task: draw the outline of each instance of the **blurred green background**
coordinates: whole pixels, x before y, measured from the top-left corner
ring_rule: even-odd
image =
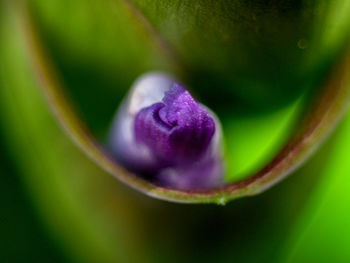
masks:
[[[261,195],[232,202],[225,206],[205,205],[184,205],[155,200],[128,188],[103,171],[80,151],[62,131],[48,109],[31,70],[24,42],[16,25],[16,7],[11,5],[11,1],[2,1],[0,5],[0,168],[1,175],[0,262],[350,262],[349,162],[350,146],[350,115],[346,117],[337,130],[307,164],[277,186]],[[345,0],[329,1],[174,1],[101,1],[93,0],[49,1],[33,0],[28,3],[44,44],[53,60],[79,113],[99,139],[103,141],[116,108],[137,76],[148,70],[165,70],[178,76],[190,87],[195,95],[217,113],[223,123],[228,170],[227,181],[234,181],[257,170],[276,153],[292,130],[310,96],[316,92],[326,73],[347,43],[350,2]]]

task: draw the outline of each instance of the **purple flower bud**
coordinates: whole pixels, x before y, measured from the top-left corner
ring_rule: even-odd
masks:
[[[212,112],[204,106],[196,102],[187,90],[168,75],[157,73],[150,73],[140,78],[131,90],[128,97],[123,103],[119,110],[111,131],[109,145],[116,159],[132,171],[138,173],[163,186],[176,189],[187,190],[197,190],[215,187],[221,184],[223,170],[221,148],[221,130],[220,123]]]

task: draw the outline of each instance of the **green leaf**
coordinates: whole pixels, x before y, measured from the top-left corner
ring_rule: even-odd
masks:
[[[154,185],[135,175],[131,174],[115,163],[114,159],[106,153],[98,142],[91,134],[84,122],[78,117],[73,109],[72,105],[64,94],[62,87],[62,83],[49,58],[45,53],[34,25],[29,14],[22,5],[14,9],[23,38],[29,49],[28,53],[35,73],[50,105],[62,125],[75,142],[94,160],[107,171],[123,182],[151,196],[171,201],[195,203],[208,203],[212,202],[223,204],[230,200],[240,197],[260,193],[273,185],[292,172],[306,160],[323,140],[327,134],[331,131],[342,115],[348,103],[350,88],[347,84],[349,80],[349,56],[343,61],[339,61],[332,71],[323,88],[318,91],[319,95],[315,96],[314,100],[297,129],[282,149],[272,160],[256,173],[241,181],[227,185],[219,189],[215,189],[205,192],[185,192],[162,188]]]

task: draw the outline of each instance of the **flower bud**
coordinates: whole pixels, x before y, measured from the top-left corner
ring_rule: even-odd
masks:
[[[195,101],[189,92],[172,77],[162,73],[149,73],[138,79],[118,111],[109,138],[109,147],[118,161],[131,171],[138,173],[160,185],[176,189],[187,190],[197,190],[211,188],[219,185],[223,174],[221,147],[221,129],[219,121],[209,109]]]

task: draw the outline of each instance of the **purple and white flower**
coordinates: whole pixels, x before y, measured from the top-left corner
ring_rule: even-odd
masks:
[[[203,190],[219,186],[222,182],[223,172],[223,162],[221,144],[222,133],[219,120],[208,108],[195,101],[189,92],[172,77],[163,73],[148,73],[137,80],[117,112],[109,137],[109,146],[116,159],[128,169],[162,186],[182,190]]]

